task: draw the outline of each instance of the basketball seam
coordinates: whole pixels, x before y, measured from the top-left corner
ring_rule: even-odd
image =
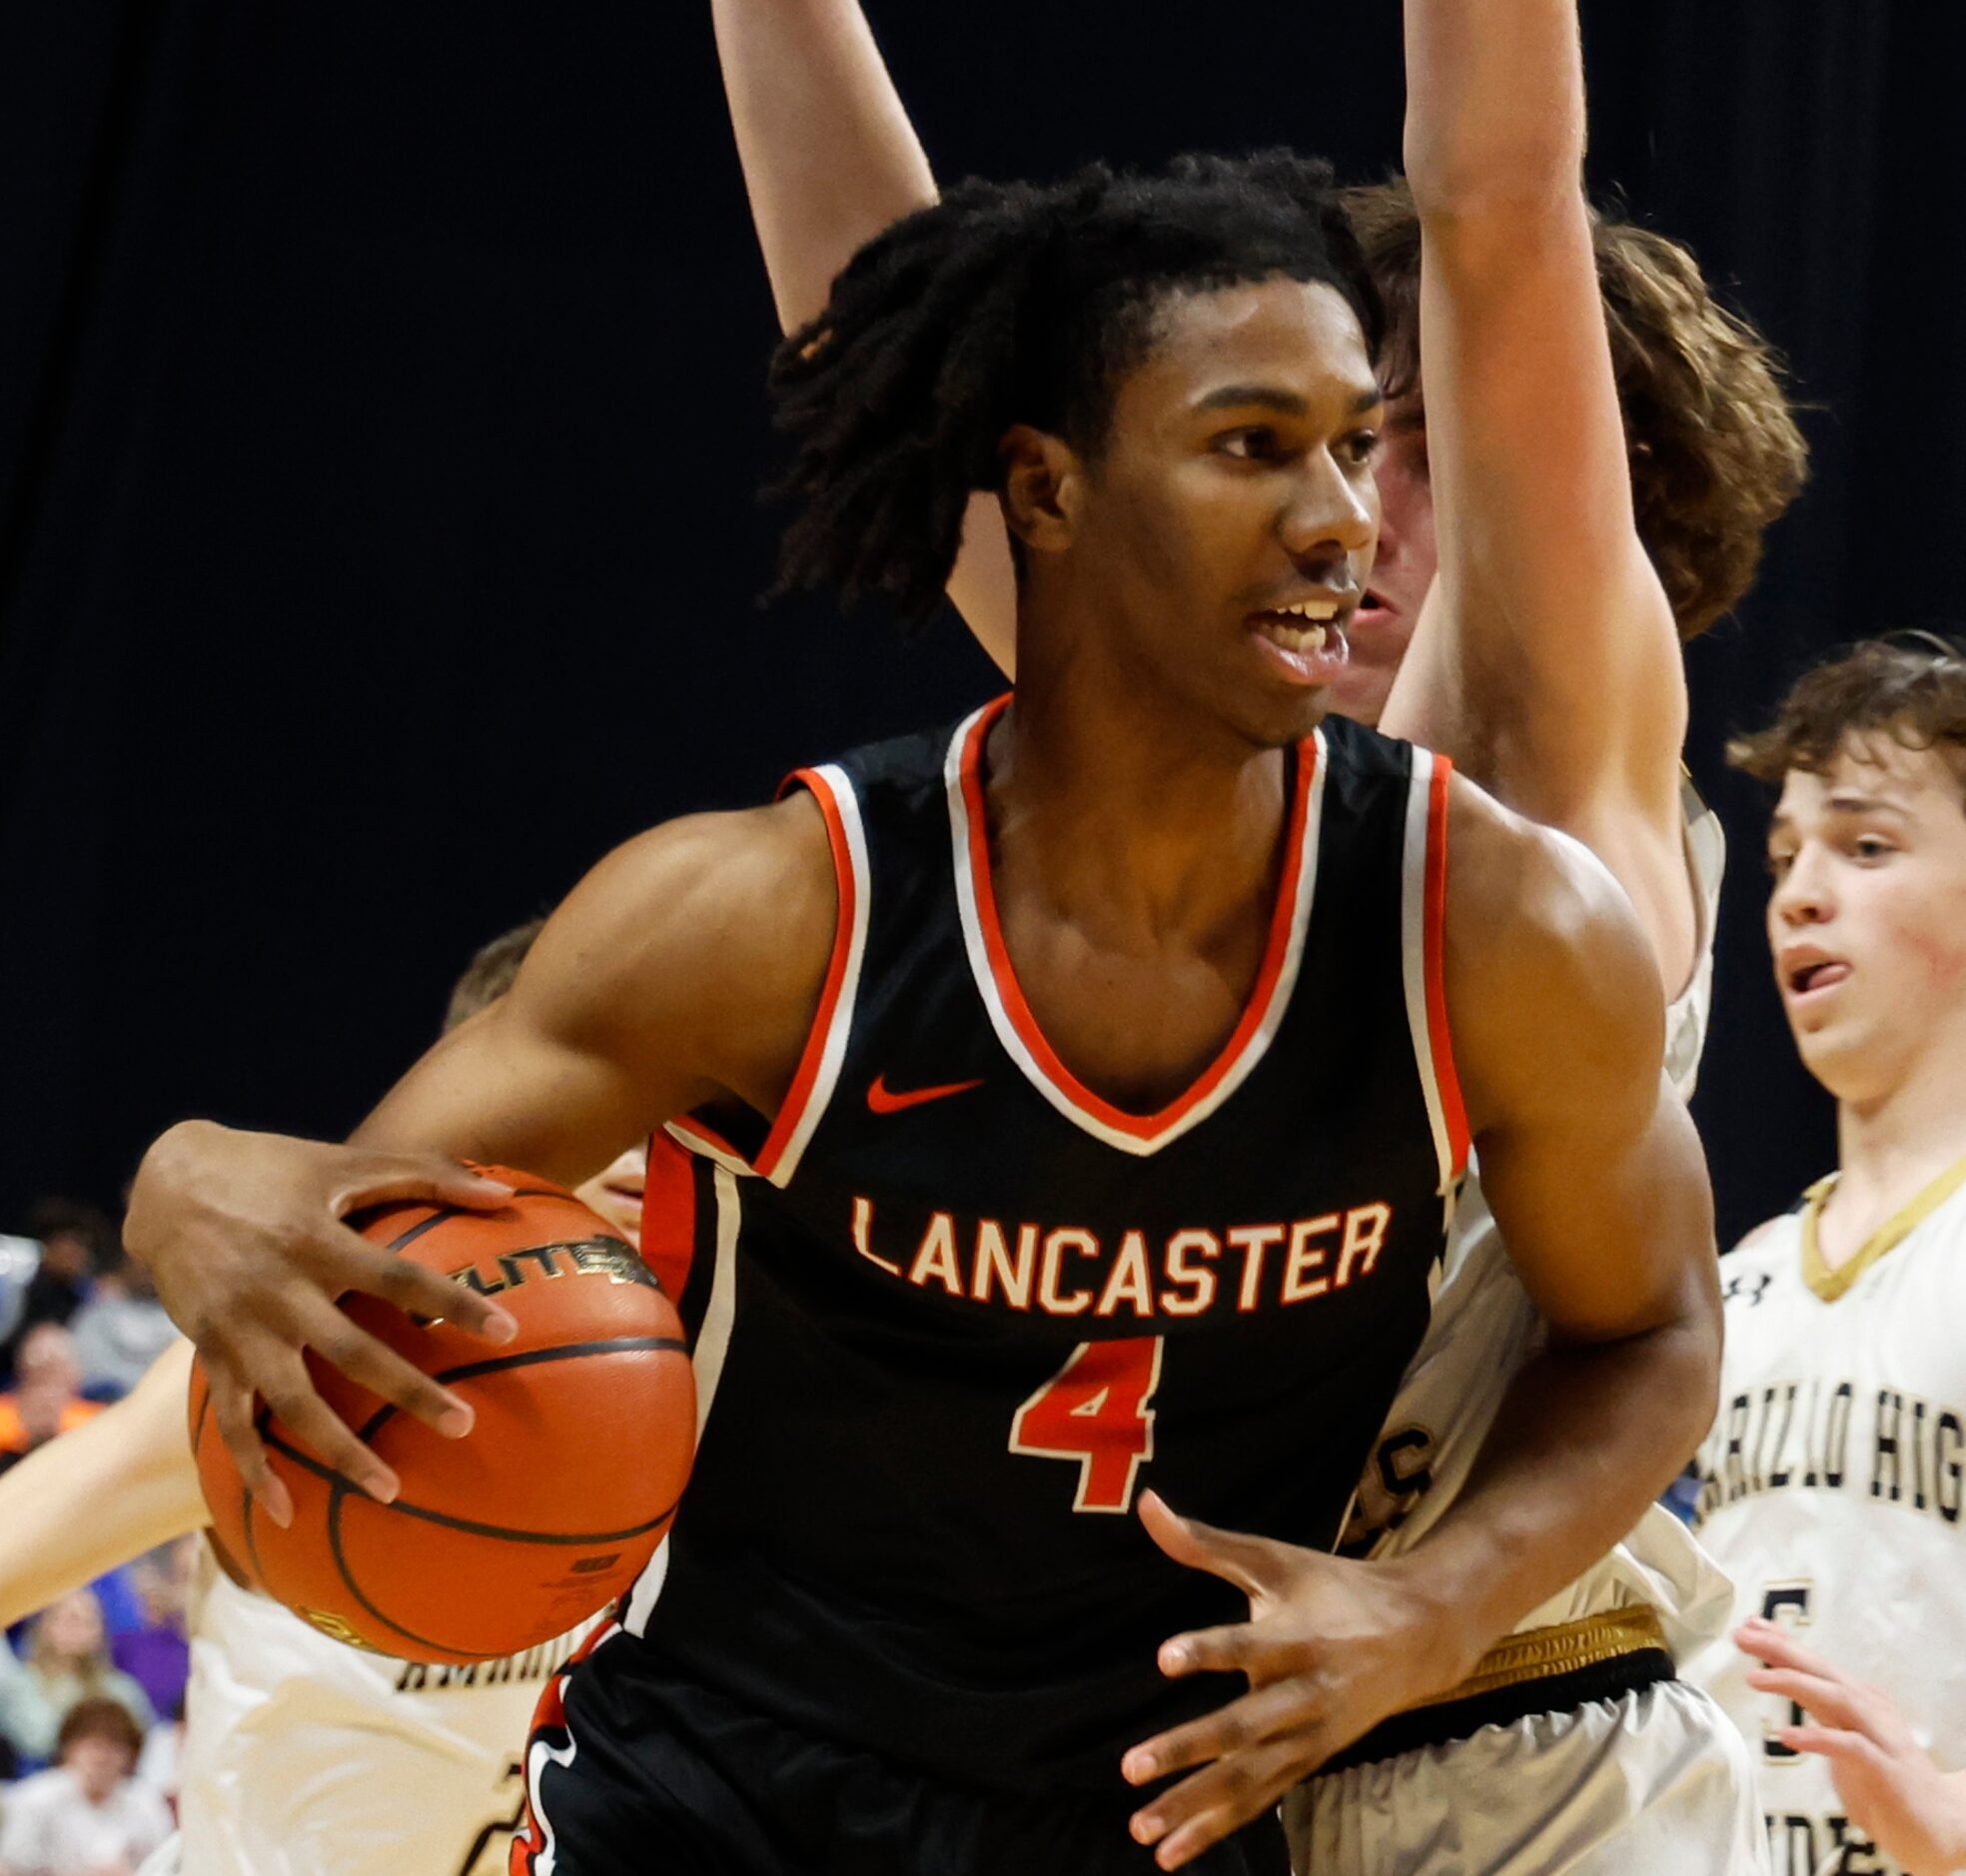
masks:
[[[688,1356],[687,1342],[673,1338],[642,1337],[609,1339],[563,1345],[481,1361],[433,1374],[430,1378],[442,1386],[527,1366],[608,1353],[672,1352]],[[389,1402],[357,1433],[366,1444],[387,1421],[403,1409]]]

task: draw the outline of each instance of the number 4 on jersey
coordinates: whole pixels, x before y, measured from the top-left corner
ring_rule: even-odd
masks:
[[[1081,1466],[1074,1511],[1125,1512],[1131,1508],[1138,1468],[1153,1452],[1153,1410],[1149,1405],[1160,1384],[1163,1338],[1153,1337],[1080,1344],[1059,1372],[1017,1409],[1010,1432],[1009,1449],[1024,1455],[1076,1460]]]

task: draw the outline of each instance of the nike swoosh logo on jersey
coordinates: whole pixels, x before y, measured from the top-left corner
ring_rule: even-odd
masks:
[[[867,1105],[876,1115],[887,1115],[966,1092],[982,1085],[982,1078],[900,1092],[888,1090],[883,1073],[877,1076],[867,1090]]]

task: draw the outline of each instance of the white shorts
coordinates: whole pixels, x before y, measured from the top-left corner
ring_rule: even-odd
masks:
[[[1285,1812],[1296,1872],[1301,1876],[1768,1876],[1767,1846],[1750,1761],[1740,1734],[1708,1695],[1669,1679],[1619,1697],[1483,1728],[1468,1737],[1313,1779],[1289,1794]]]
[[[137,1869],[136,1876],[182,1876],[182,1838],[175,1832]]]

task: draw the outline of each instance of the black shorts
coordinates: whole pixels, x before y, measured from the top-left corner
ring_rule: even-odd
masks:
[[[999,1795],[923,1775],[870,1753],[795,1730],[701,1686],[654,1670],[631,1638],[619,1636],[546,1690],[527,1749],[528,1826],[514,1844],[510,1876],[1151,1876],[1158,1865],[1127,1833],[1129,1810],[1088,1797]],[[1289,1862],[1279,1821],[1267,1816],[1187,1866],[1197,1876],[1288,1876]]]

